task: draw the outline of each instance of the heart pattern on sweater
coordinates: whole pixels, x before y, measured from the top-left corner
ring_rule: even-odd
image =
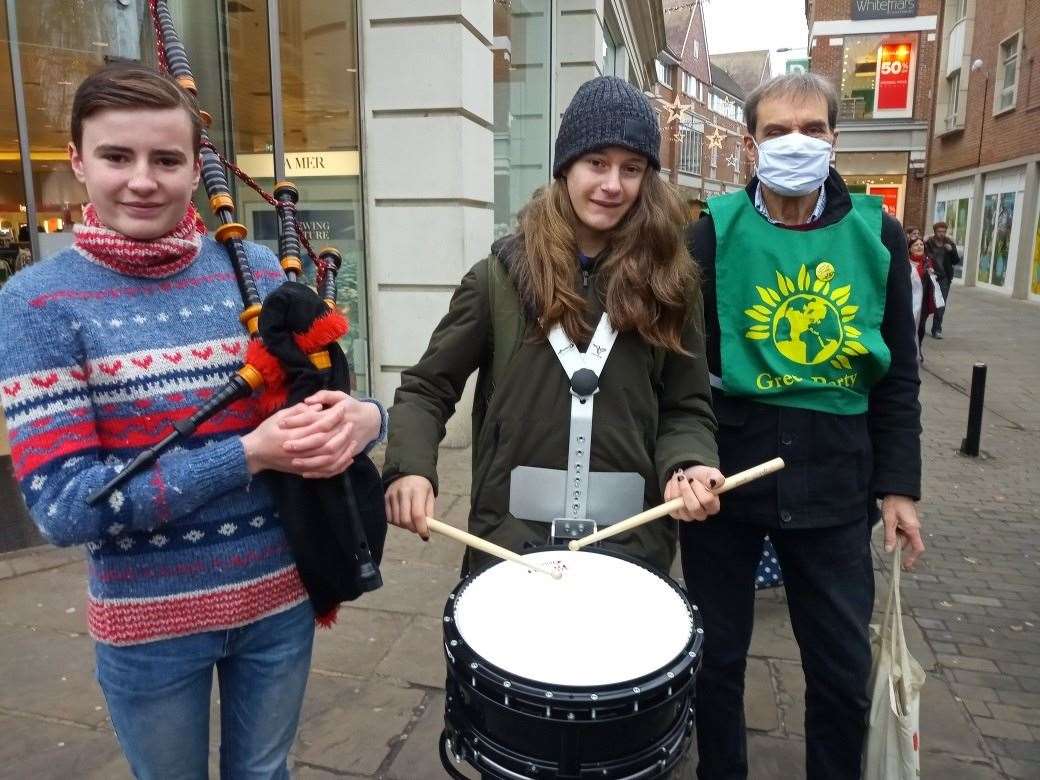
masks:
[[[35,376],[31,378],[32,383],[37,386],[45,389],[51,387],[58,382],[58,375],[56,372],[52,372],[42,377]]]

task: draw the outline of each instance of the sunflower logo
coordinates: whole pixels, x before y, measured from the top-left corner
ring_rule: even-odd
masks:
[[[746,338],[754,340],[770,339],[778,351],[789,360],[802,365],[816,365],[828,362],[836,369],[852,369],[849,358],[868,354],[869,350],[856,340],[862,335],[853,322],[860,307],[848,303],[852,293],[851,284],[832,288],[832,280],[837,276],[834,264],[824,260],[811,273],[805,264],[801,266],[796,281],[778,271],[776,275],[776,288],[755,285],[761,302],[745,310],[745,314],[756,323],[746,328]]]

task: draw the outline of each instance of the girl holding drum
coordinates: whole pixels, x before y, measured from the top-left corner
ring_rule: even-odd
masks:
[[[685,499],[678,520],[702,520],[720,508],[710,489],[720,486],[708,376],[704,356],[703,313],[697,274],[680,236],[685,214],[680,200],[659,177],[660,132],[657,117],[645,96],[621,78],[599,77],[581,86],[564,114],[556,142],[552,182],[536,192],[520,213],[517,232],[493,244],[491,255],[467,272],[418,364],[403,372],[393,409],[384,472],[389,522],[427,537],[437,489],[437,449],[469,376],[479,370],[474,403],[472,506],[468,524],[472,533],[513,550],[579,537],[675,496]],[[676,550],[676,525],[663,519],[614,537],[607,545],[667,572]],[[470,549],[463,570],[468,571],[486,562]]]

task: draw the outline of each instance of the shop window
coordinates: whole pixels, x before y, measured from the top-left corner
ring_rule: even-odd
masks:
[[[980,246],[978,281],[1003,288],[1008,275],[1008,268],[1010,257],[1010,247],[1016,207],[1016,194],[1012,192],[986,194],[984,201],[982,232]]]
[[[71,12],[68,3],[59,0],[16,0],[18,29],[8,31],[18,38],[28,137],[21,141],[29,145],[37,225],[25,225],[25,234],[36,230],[41,257],[47,257],[72,243],[72,225],[82,220],[82,207],[87,200],[85,188],[74,178],[68,162],[66,148],[70,138],[70,111],[76,88],[85,77],[112,59],[140,60],[147,41],[140,21],[147,9],[144,1],[119,5],[112,3],[76,4]],[[12,127],[11,139],[19,135]],[[19,222],[27,223],[24,214]],[[13,111],[9,120],[14,125]]]
[[[512,0],[512,3],[495,3],[493,7],[493,33],[496,46],[493,52],[494,170],[494,234],[497,238],[514,232],[517,212],[529,199],[534,190],[551,179],[549,164],[551,145],[550,75],[551,3],[547,0]],[[604,42],[609,34],[610,26],[604,30]]]
[[[1040,296],[1040,213],[1038,217],[1034,239],[1031,275],[1030,290],[1031,296]]]
[[[916,59],[916,37],[903,36],[846,36],[844,40],[841,91],[840,120],[864,120],[876,118],[912,117]]]
[[[16,119],[10,58],[5,51],[0,58],[0,287],[14,272],[32,261],[26,213],[26,204]],[[0,13],[0,39],[8,41],[8,34],[6,14]]]
[[[353,385],[362,393],[368,392],[367,310],[365,272],[365,241],[362,213],[364,203],[361,178],[357,25],[355,4],[334,0],[310,0],[304,3],[279,3],[281,90],[285,175],[301,189],[297,217],[314,246],[332,245],[340,251],[344,259],[337,280],[337,306],[348,318],[352,327],[341,343],[354,370]],[[258,212],[271,221],[276,213],[268,207]],[[263,238],[278,235],[272,229]],[[272,180],[262,183],[274,187]]]
[[[956,245],[960,254],[963,258],[966,243],[971,199],[966,197],[944,201],[936,201],[935,222],[943,221],[947,223],[947,235]],[[958,278],[963,277],[963,264],[955,266],[954,276]]]
[[[1020,55],[1020,34],[1016,33],[1001,43],[999,47],[999,55],[994,100],[994,113],[999,113],[1014,108],[1017,98],[1018,70]]]

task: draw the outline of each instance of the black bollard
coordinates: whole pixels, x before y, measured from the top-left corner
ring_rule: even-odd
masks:
[[[966,436],[963,440],[960,450],[962,454],[975,457],[979,455],[979,448],[981,433],[987,366],[983,363],[975,363],[973,367],[969,401],[969,409]]]

